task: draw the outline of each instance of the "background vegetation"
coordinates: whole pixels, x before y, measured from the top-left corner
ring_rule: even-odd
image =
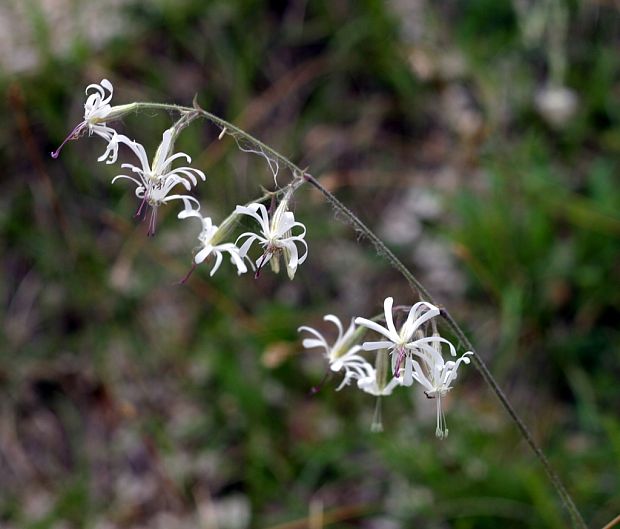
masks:
[[[369,428],[375,402],[351,387],[335,394],[332,378],[316,396],[308,393],[325,372],[321,355],[303,351],[295,329],[302,324],[317,326],[327,311],[346,318],[378,313],[387,294],[404,304],[416,301],[399,277],[308,188],[297,194],[295,214],[308,225],[309,258],[293,281],[268,273],[238,278],[230,266],[211,279],[202,267],[184,287],[176,284],[189,268],[196,227],[178,223],[169,210],[155,238],[146,238],[146,225],[134,221],[135,197],[123,184],[109,186],[116,169],[95,162],[102,143],[94,137],[70,144],[56,162],[47,156],[81,118],[84,87],[105,77],[114,82],[116,103],[144,100],[189,103],[196,93],[203,107],[239,125],[311,171],[377,231],[464,325],[558,470],[592,528],[603,525],[620,512],[620,357],[620,182],[617,175],[620,146],[619,11],[614,1],[491,1],[213,0],[84,3],[10,0],[0,9],[3,109],[0,210],[0,300],[0,526],[8,528],[262,528],[329,527],[381,529],[566,527],[566,519],[542,470],[474,369],[465,370],[448,403],[449,439],[434,438],[434,406],[418,391],[401,390],[383,402],[385,433],[372,435]],[[198,190],[203,205],[217,220],[273,182],[264,160],[240,152],[206,123],[194,123],[179,142],[209,178]],[[124,130],[153,149],[172,116],[141,114],[125,119]]]

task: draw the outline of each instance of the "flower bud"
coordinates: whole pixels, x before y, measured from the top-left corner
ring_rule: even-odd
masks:
[[[135,103],[119,105],[111,107],[107,114],[102,117],[92,117],[89,121],[92,123],[98,123],[114,121],[118,120],[131,113],[137,110],[139,104]]]

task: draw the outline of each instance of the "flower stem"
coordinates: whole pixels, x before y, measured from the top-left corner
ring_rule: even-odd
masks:
[[[295,189],[304,181],[315,187],[334,208],[339,211],[356,230],[369,240],[379,254],[383,255],[392,266],[399,271],[412,288],[416,290],[422,299],[438,306],[431,294],[375,233],[333,194],[322,185],[318,180],[284,156],[243,130],[199,107],[195,99],[194,106],[190,107],[155,103],[137,103],[137,109],[158,109],[178,112],[187,115],[187,123],[198,117],[202,117],[220,127],[223,134],[231,135],[237,140],[242,139],[255,147],[258,152],[290,169],[295,180],[290,184]],[[448,310],[442,307],[441,314],[449,327],[465,349],[473,353],[474,363],[484,380],[495,394],[525,440],[543,466],[548,477],[561,499],[564,506],[570,515],[573,527],[580,529],[587,529],[587,525],[567,489],[527,427],[516,411],[481,357],[476,351],[464,332]]]
[[[525,440],[541,463],[571,517],[574,527],[581,529],[586,529],[587,526],[576,505],[557,474],[530,432],[489,370],[485,363],[463,331],[447,309],[441,307],[441,314],[464,348],[473,353],[474,363],[485,381],[496,395]],[[431,303],[437,305],[433,297],[427,290],[381,240],[348,208],[326,189],[312,176],[306,173],[304,177],[307,181],[321,192],[328,202],[333,206],[363,235],[368,238],[379,253],[385,256],[392,266],[400,272],[411,286],[417,290],[422,298]]]

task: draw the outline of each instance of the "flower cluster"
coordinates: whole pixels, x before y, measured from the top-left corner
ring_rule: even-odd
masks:
[[[201,229],[198,235],[199,245],[194,257],[194,267],[211,257],[215,261],[210,273],[211,277],[219,268],[226,253],[240,275],[255,267],[258,273],[268,261],[274,271],[278,273],[280,255],[284,257],[288,275],[292,280],[298,267],[307,258],[308,248],[304,239],[306,230],[303,224],[295,221],[294,214],[288,210],[292,191],[286,193],[270,219],[270,214],[265,206],[259,202],[236,206],[234,212],[218,226],[210,218],[201,214],[199,201],[189,194],[206,176],[203,171],[189,166],[172,167],[179,159],[191,164],[191,157],[185,153],[173,151],[177,136],[186,124],[185,115],[174,125],[163,132],[161,142],[151,161],[144,146],[112,128],[109,124],[139,109],[139,103],[112,106],[113,86],[106,78],[98,84],[90,84],[86,90],[87,97],[84,106],[84,118],[69,134],[56,151],[50,154],[56,159],[66,143],[79,138],[86,133],[97,135],[106,141],[106,150],[97,160],[111,164],[117,161],[120,146],[125,146],[137,160],[137,165],[125,162],[120,166],[127,171],[114,177],[112,183],[122,180],[128,180],[135,185],[135,194],[139,201],[135,216],[141,216],[146,208],[150,209],[148,235],[154,235],[159,207],[173,201],[182,202],[184,208],[178,215],[179,219],[197,218],[201,223]],[[248,232],[242,233],[234,243],[225,241],[242,214],[249,216],[258,221],[260,233]],[[263,247],[263,254],[255,262],[247,255],[255,241]],[[240,241],[244,241],[241,247],[237,246]]]
[[[210,271],[211,277],[218,271],[226,255],[240,276],[253,268],[257,277],[267,262],[277,274],[282,259],[289,278],[293,279],[298,267],[308,258],[308,246],[305,240],[306,230],[290,210],[291,199],[299,184],[299,176],[278,193],[272,195],[272,205],[269,210],[260,200],[236,206],[232,213],[218,225],[208,216],[202,215],[200,203],[190,193],[206,176],[204,172],[188,165],[177,166],[179,160],[191,165],[191,157],[184,152],[175,152],[175,143],[179,134],[200,112],[199,108],[175,107],[181,116],[175,124],[163,132],[159,146],[151,160],[142,144],[116,131],[110,124],[148,104],[136,103],[112,106],[113,86],[106,78],[99,83],[87,86],[83,120],[75,126],[51,157],[57,158],[65,144],[86,134],[98,136],[106,142],[105,152],[97,159],[111,164],[116,162],[121,145],[134,156],[138,162],[120,164],[125,171],[112,179],[112,183],[124,180],[136,185],[134,192],[139,202],[136,217],[150,209],[148,234],[154,236],[159,208],[170,203],[183,203],[178,219],[195,219],[200,222],[199,245],[195,250],[192,268],[210,259],[214,261]],[[447,348],[452,359],[457,356],[456,347],[438,334],[435,319],[441,312],[434,305],[421,301],[411,307],[403,324],[398,329],[394,321],[393,298],[387,297],[384,303],[384,325],[378,323],[379,318],[352,318],[346,330],[337,316],[330,314],[323,318],[337,327],[338,336],[331,345],[318,330],[305,326],[298,329],[310,335],[303,340],[304,348],[322,348],[331,372],[342,372],[344,376],[338,390],[354,382],[360,390],[378,397],[389,396],[398,386],[411,386],[416,382],[421,385],[428,398],[435,399],[437,404],[437,436],[443,438],[448,434],[442,407],[442,399],[451,389],[460,365],[470,363],[470,351],[455,360],[444,361],[443,349]],[[258,230],[241,233],[233,242],[229,238],[240,220],[247,217],[258,224]],[[363,337],[369,330],[380,335],[375,340],[363,341]],[[364,355],[376,350],[376,359],[373,365]],[[261,252],[251,257],[250,250],[259,245]],[[281,201],[276,205],[275,198],[279,195]],[[220,137],[227,132],[225,127]]]
[[[384,300],[384,327],[372,319],[354,318],[345,332],[339,319],[330,313],[324,319],[334,324],[338,330],[338,336],[331,346],[318,330],[305,326],[300,327],[298,331],[308,333],[313,337],[302,340],[305,348],[321,348],[329,364],[330,370],[335,372],[344,371],[344,378],[338,390],[356,379],[358,389],[376,396],[388,396],[398,386],[412,386],[416,382],[421,385],[427,397],[436,400],[437,414],[436,435],[440,438],[446,437],[448,432],[442,408],[442,399],[452,388],[460,365],[470,363],[471,352],[466,352],[456,360],[445,361],[441,350],[446,345],[452,358],[457,356],[456,347],[438,334],[433,319],[440,315],[440,310],[428,302],[418,302],[410,308],[405,322],[397,330],[393,315],[393,298],[389,297]],[[361,351],[377,351],[377,360],[374,366],[362,355]],[[361,341],[368,330],[381,335],[382,339],[373,341]],[[387,368],[380,368],[387,351],[391,356],[391,378]],[[426,333],[429,323],[432,333]]]

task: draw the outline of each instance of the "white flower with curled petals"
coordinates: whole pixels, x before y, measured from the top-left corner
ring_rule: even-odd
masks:
[[[239,250],[234,243],[222,243],[220,242],[226,235],[227,230],[214,225],[210,217],[203,217],[198,210],[191,208],[186,201],[186,208],[178,214],[178,218],[183,219],[194,217],[201,221],[202,229],[198,236],[201,247],[194,257],[195,264],[199,264],[206,260],[209,256],[214,256],[215,263],[210,272],[210,276],[213,276],[219,268],[223,259],[223,254],[227,253],[230,257],[231,261],[236,267],[239,275],[247,272],[248,268],[239,254]]]
[[[402,385],[402,378],[398,377],[393,377],[386,383],[382,383],[378,374],[374,368],[370,365],[371,371],[367,377],[358,380],[358,386],[361,390],[374,396],[390,396],[395,388]]]
[[[305,338],[302,343],[305,348],[319,348],[323,349],[331,370],[337,372],[344,370],[344,378],[337,391],[341,389],[355,379],[360,380],[371,377],[375,369],[361,356],[357,354],[361,349],[357,343],[365,329],[356,329],[353,320],[345,333],[339,318],[329,313],[323,319],[334,324],[338,330],[338,336],[331,346],[322,334],[315,329],[307,326],[298,327],[298,332],[306,332],[311,334],[314,338]]]
[[[198,178],[204,181],[206,177],[202,171],[189,167],[171,168],[171,163],[180,158],[184,158],[191,164],[191,158],[185,153],[172,154],[174,138],[174,127],[163,132],[162,141],[151,164],[142,145],[123,136],[117,136],[115,141],[125,143],[134,152],[140,163],[140,167],[130,164],[122,164],[122,168],[128,168],[138,176],[118,175],[112,180],[112,184],[119,179],[128,179],[136,184],[135,195],[142,200],[136,215],[140,215],[144,206],[148,205],[151,209],[151,215],[149,225],[149,235],[154,234],[156,225],[157,211],[159,206],[173,200],[187,200],[197,204],[197,200],[189,195],[169,194],[174,188],[180,185],[188,191],[198,184]]]
[[[282,200],[270,221],[266,207],[262,204],[254,203],[244,207],[239,205],[235,208],[237,213],[250,216],[259,223],[261,233],[246,232],[239,236],[236,242],[246,239],[240,249],[240,256],[245,257],[254,242],[258,242],[264,249],[263,255],[256,261],[257,275],[265,264],[270,263],[274,272],[279,272],[279,256],[283,254],[289,278],[293,279],[297,267],[306,260],[308,253],[308,247],[304,239],[306,232],[305,226],[301,223],[295,221],[294,214],[287,209],[288,200]],[[296,236],[291,233],[296,227],[301,230]],[[303,255],[299,255],[298,245],[302,247]]]
[[[363,342],[362,349],[367,350],[389,349],[392,353],[392,361],[394,368],[394,375],[399,377],[403,361],[407,355],[407,350],[412,347],[412,341],[416,333],[424,324],[440,314],[440,310],[432,304],[425,302],[419,302],[412,306],[405,322],[398,332],[395,327],[392,314],[393,298],[388,296],[384,301],[385,327],[373,321],[359,317],[355,319],[355,323],[372,330],[384,336],[388,340],[372,341]]]
[[[58,157],[63,146],[69,141],[77,139],[87,131],[90,136],[94,133],[107,141],[108,145],[103,155],[99,157],[98,161],[105,160],[109,163],[115,163],[118,153],[118,142],[112,141],[117,134],[115,130],[107,125],[108,121],[115,120],[130,112],[136,108],[136,103],[111,107],[110,103],[113,93],[113,86],[107,79],[103,79],[99,84],[90,84],[85,90],[87,97],[84,107],[84,119],[71,132],[57,149],[50,154],[54,158]]]
[[[377,432],[383,431],[381,405],[381,397],[391,395],[394,389],[402,384],[402,377],[390,377],[388,366],[389,358],[387,350],[377,350],[375,364],[368,376],[358,380],[358,387],[363,391],[377,397],[375,411],[370,431]]]
[[[413,371],[412,376],[414,380],[421,384],[427,397],[436,399],[437,405],[437,412],[436,435],[440,438],[447,437],[448,431],[444,414],[442,409],[441,400],[452,388],[452,384],[457,377],[457,372],[461,363],[469,364],[472,352],[467,352],[455,361],[444,361],[442,353],[442,344],[448,344],[452,356],[457,357],[456,348],[447,340],[436,335],[418,340],[412,350],[413,357],[407,359],[407,364],[411,364]]]

